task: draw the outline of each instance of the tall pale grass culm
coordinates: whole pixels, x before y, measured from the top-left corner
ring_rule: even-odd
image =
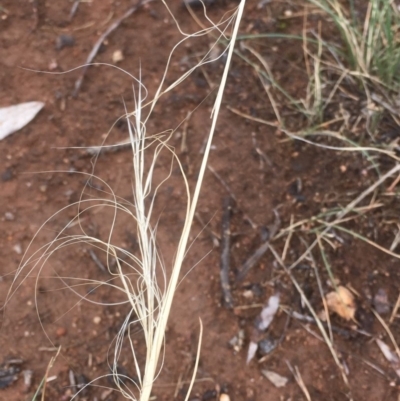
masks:
[[[95,286],[106,285],[125,295],[131,308],[113,342],[113,359],[110,365],[115,384],[126,399],[132,400],[149,401],[155,381],[164,362],[164,351],[166,327],[181,274],[181,268],[188,248],[189,236],[200,193],[224,92],[237,35],[246,0],[241,0],[239,5],[228,13],[215,25],[208,17],[204,6],[204,14],[210,26],[194,34],[185,34],[174,17],[167,4],[162,1],[174,20],[183,38],[173,49],[169,57],[161,83],[150,101],[146,100],[147,91],[140,76],[136,78],[132,76],[135,84],[135,110],[124,115],[129,128],[129,138],[132,151],[133,175],[132,179],[134,204],[129,207],[128,202],[122,202],[104,181],[103,186],[107,188],[108,198],[98,200],[102,207],[111,209],[115,220],[118,213],[122,213],[134,221],[139,251],[134,254],[112,243],[112,235],[113,227],[110,227],[108,241],[102,241],[96,237],[89,235],[83,230],[81,234],[69,234],[66,230],[73,225],[80,227],[80,219],[85,207],[93,207],[93,199],[87,200],[83,198],[58,212],[64,211],[72,206],[78,207],[79,212],[57,235],[55,239],[35,251],[27,250],[22,260],[8,295],[8,300],[11,296],[18,295],[17,290],[23,281],[36,269],[38,277],[48,259],[54,256],[56,252],[71,245],[89,245],[107,253],[107,266],[112,279],[107,281],[91,280]],[[150,135],[146,134],[146,125],[160,98],[186,79],[195,69],[204,64],[215,61],[212,57],[212,47],[197,65],[186,72],[176,81],[168,87],[164,88],[172,54],[178,46],[188,39],[208,35],[215,39],[214,48],[222,37],[229,44],[218,57],[226,56],[226,61],[211,115],[211,125],[196,183],[192,193],[178,158],[173,149],[168,143],[169,135]],[[187,200],[184,223],[172,265],[166,267],[157,245],[157,226],[151,224],[155,195],[161,184],[154,185],[153,176],[157,158],[162,150],[169,152],[174,160],[180,168],[186,190]],[[134,381],[128,377],[121,380],[117,367],[123,344],[128,341],[133,357],[133,366],[129,367],[136,377]],[[130,326],[133,321],[140,324],[143,334],[145,350],[145,358],[138,358],[130,334]],[[200,338],[194,371],[186,398],[187,401],[194,382],[200,355],[202,327],[200,329]],[[109,260],[114,260],[117,264],[113,271],[109,268]],[[71,285],[71,290],[81,297],[80,301],[87,301],[86,297],[78,294]],[[54,215],[41,226],[39,231],[43,230]],[[38,238],[37,233],[31,243]]]

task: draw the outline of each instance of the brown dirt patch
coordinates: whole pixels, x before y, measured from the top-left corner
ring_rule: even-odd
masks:
[[[3,302],[22,257],[16,251],[20,247],[24,251],[43,222],[63,207],[78,201],[87,179],[83,173],[92,173],[92,160],[76,147],[98,145],[113,124],[123,113],[123,101],[133,106],[132,79],[117,70],[106,66],[90,67],[77,99],[70,96],[79,71],[58,75],[36,73],[22,68],[46,71],[52,63],[56,72],[68,71],[83,63],[95,41],[108,24],[130,6],[130,1],[83,2],[72,22],[68,22],[69,2],[17,2],[6,0],[1,3],[0,62],[0,107],[32,100],[41,100],[47,105],[34,121],[21,131],[0,142],[1,168],[0,292]],[[293,400],[305,399],[286,363],[297,366],[313,400],[344,400],[349,393],[326,345],[310,332],[319,333],[315,325],[303,325],[279,312],[268,334],[276,339],[283,335],[280,345],[264,362],[245,365],[248,337],[260,307],[228,310],[221,306],[219,275],[220,250],[214,247],[208,231],[221,232],[222,201],[227,193],[212,173],[208,171],[197,213],[209,224],[207,230],[196,220],[193,229],[193,244],[186,260],[184,273],[201,260],[179,287],[168,328],[164,369],[153,391],[157,399],[184,399],[186,384],[177,387],[177,382],[188,380],[196,351],[199,329],[198,318],[203,320],[204,334],[200,366],[191,399],[214,399],[216,384],[228,393],[233,401],[270,399]],[[228,184],[238,200],[232,219],[232,281],[240,265],[261,244],[260,229],[274,221],[273,209],[278,207],[283,227],[288,225],[292,216],[299,220],[351,199],[374,178],[362,174],[366,163],[360,156],[340,155],[297,142],[282,141],[286,138],[274,129],[241,119],[223,107],[210,164]],[[75,289],[93,302],[81,302],[64,284],[72,285],[71,277],[107,280],[107,273],[102,273],[89,256],[87,246],[76,245],[57,252],[45,267],[35,289],[36,270],[20,285],[1,318],[0,359],[22,358],[24,369],[34,370],[34,381],[29,393],[24,393],[23,378],[0,392],[0,400],[30,400],[54,351],[45,350],[61,344],[61,353],[51,373],[56,379],[48,384],[46,400],[68,400],[69,370],[92,380],[108,374],[109,348],[129,309],[127,305],[102,306],[95,303],[116,303],[125,299],[108,287]],[[118,66],[137,76],[141,67],[143,80],[151,94],[160,80],[170,49],[181,38],[170,16],[161,4],[151,4],[124,22],[110,37],[96,58],[96,62],[111,63],[114,50],[122,49],[125,58]],[[361,327],[376,337],[384,332],[370,311],[371,297],[382,287],[387,293],[392,307],[397,298],[399,278],[398,261],[361,242],[349,239],[334,251],[326,249],[336,277],[356,290]],[[207,79],[217,83],[223,65],[217,63],[195,73],[182,87],[162,99],[148,127],[148,132],[158,132],[175,127],[205,99],[188,124],[187,153],[180,152],[181,138],[175,134],[171,140],[183,162],[191,183],[195,182],[213,100]],[[348,337],[334,333],[336,350],[349,370],[348,378],[354,400],[398,400],[398,386],[395,375],[370,337],[355,334]],[[290,281],[268,252],[262,259],[233,291],[236,307],[264,303],[277,287],[281,291],[283,304],[303,312],[300,298]],[[170,265],[180,232],[185,204],[179,173],[174,165],[171,178],[160,191],[153,215],[160,217],[159,242],[166,265]],[[238,58],[233,63],[224,103],[267,120],[274,118],[266,96],[253,70]],[[110,185],[118,196],[132,202],[131,155],[128,149],[99,156],[94,172]],[[274,63],[279,79],[293,81],[293,96],[304,90],[305,72],[294,66],[303,54],[297,45],[282,46],[278,54],[267,41],[264,50]],[[251,1],[242,25],[246,32],[272,31],[279,29],[296,30],[301,24],[279,25],[276,19],[286,8],[281,4],[260,13]],[[177,51],[167,82],[182,73],[197,55],[206,50],[211,40],[204,37]],[[34,241],[32,251],[52,240],[77,212],[77,207],[73,206],[55,217]],[[88,232],[105,240],[109,232],[112,215],[111,210],[88,211],[83,224]],[[306,263],[293,271],[316,310],[323,307],[310,266]],[[381,244],[390,245],[391,226],[377,226],[385,212],[380,211],[363,219],[365,235],[378,236]],[[119,219],[113,239],[125,247],[135,250],[134,224]],[[184,8],[176,1],[171,8],[185,31],[192,32],[198,28]],[[291,379],[284,388],[276,389],[261,373],[262,369],[272,370]],[[88,389],[87,400],[99,399],[110,382],[104,377]],[[243,328],[247,338],[243,349],[236,354],[227,343]],[[155,178],[158,182],[168,173],[170,160],[165,154],[157,165]],[[114,143],[127,137],[127,125],[117,124],[107,142]],[[303,244],[296,236],[289,250],[288,264],[303,252]],[[74,45],[57,51],[55,44],[60,34],[73,35]],[[87,196],[99,197],[106,186],[95,180],[86,192]],[[127,345],[121,363],[130,376],[135,374]],[[329,278],[320,256],[317,260],[325,292]],[[211,16],[217,19],[230,4],[219,4],[210,9]],[[333,324],[350,332],[351,325],[334,316]],[[293,183],[300,178],[302,182],[301,197],[293,188]],[[271,163],[266,163],[257,153],[252,138]],[[143,348],[139,331],[135,345],[143,356]],[[398,318],[391,327],[395,336],[400,334]],[[373,361],[385,374],[380,374],[364,361]],[[242,294],[252,288],[256,290],[251,301]],[[107,400],[123,400],[121,395],[113,392]],[[257,224],[257,229],[252,228],[245,216]],[[340,169],[341,163],[348,166],[345,175]],[[281,252],[284,244],[277,240],[276,246]],[[67,281],[54,280],[55,273]],[[102,318],[100,324],[93,323],[96,317]],[[75,226],[70,233],[79,233]]]

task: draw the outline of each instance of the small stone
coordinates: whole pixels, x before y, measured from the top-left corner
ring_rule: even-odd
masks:
[[[380,288],[375,295],[373,300],[373,304],[376,310],[379,314],[385,314],[389,312],[390,311],[390,307],[388,299],[388,296],[386,292],[383,288]]]
[[[222,393],[221,395],[220,393],[219,401],[230,401],[230,398],[228,394],[224,393]]]
[[[202,397],[202,401],[208,401],[216,398],[217,394],[217,392],[214,388],[213,390],[207,390],[203,393]]]
[[[24,384],[24,391],[25,393],[29,392],[30,389],[32,384],[33,372],[32,370],[25,370],[21,373],[23,374]]]
[[[61,327],[57,328],[56,332],[56,336],[58,337],[62,337],[66,335],[67,331],[68,330],[64,327]]]
[[[13,246],[13,250],[19,255],[22,254],[22,248],[20,244],[18,244],[20,243],[16,244]]]
[[[5,218],[5,220],[9,221],[13,221],[15,218],[14,214],[10,212],[6,212],[4,216]]]
[[[56,49],[59,50],[60,50],[65,47],[70,47],[74,45],[75,44],[75,40],[73,36],[65,34],[61,34],[63,35],[59,35],[56,40]]]
[[[93,323],[96,324],[100,324],[101,320],[101,317],[97,316],[93,318]]]
[[[11,180],[13,176],[13,173],[11,169],[9,168],[4,171],[3,172],[1,176],[2,181],[6,182]]]
[[[123,60],[124,60],[124,58],[122,50],[117,50],[113,52],[112,59],[113,63],[117,63]]]
[[[245,333],[243,329],[242,329],[229,341],[229,345],[232,346],[235,352],[239,352],[242,348],[244,343],[245,335]]]
[[[57,61],[53,59],[53,60],[50,61],[48,67],[49,70],[52,71],[56,70],[58,67]]]
[[[258,342],[258,349],[261,355],[264,356],[270,354],[277,346],[277,341],[269,338],[266,338]]]
[[[47,191],[47,185],[43,185],[45,184],[39,186],[39,190],[44,193],[45,192]]]

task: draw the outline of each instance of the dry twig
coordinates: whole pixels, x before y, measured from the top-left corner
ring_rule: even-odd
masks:
[[[226,196],[224,200],[222,222],[222,229],[221,254],[220,275],[224,304],[227,308],[232,309],[233,307],[233,300],[230,288],[229,280],[230,260],[230,227],[231,205],[232,200],[230,196]]]
[[[69,16],[69,21],[73,21],[72,20],[74,17],[76,13],[80,3],[80,0],[75,0],[71,8]]]
[[[92,49],[87,58],[80,77],[79,77],[75,83],[75,88],[73,93],[73,97],[76,97],[81,87],[86,73],[90,65],[94,59],[98,52],[101,46],[104,41],[113,31],[117,29],[122,22],[129,17],[141,7],[149,3],[154,0],[142,0],[137,4],[130,8],[119,18],[111,24],[108,28],[99,38],[96,42]]]
[[[275,221],[271,226],[269,230],[269,236],[267,240],[250,256],[242,266],[237,276],[237,282],[242,282],[245,277],[250,269],[258,262],[268,249],[271,238],[273,238],[277,232],[281,222],[278,214],[275,210]]]

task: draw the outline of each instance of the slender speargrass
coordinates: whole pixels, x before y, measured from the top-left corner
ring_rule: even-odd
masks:
[[[398,89],[400,82],[399,72],[400,62],[400,38],[399,33],[400,13],[394,1],[390,0],[370,0],[366,3],[367,7],[364,18],[356,12],[354,1],[350,1],[350,10],[346,9],[338,0],[308,0],[314,5],[326,12],[335,24],[339,31],[346,48],[345,54],[347,57],[350,68],[362,74],[363,77],[376,77],[380,83],[390,89]]]
[[[160,84],[153,98],[148,102],[148,93],[140,76],[136,78],[131,76],[135,82],[135,108],[133,112],[126,112],[124,117],[127,121],[132,152],[133,182],[133,204],[118,198],[109,185],[102,180],[104,197],[92,197],[85,199],[83,190],[79,201],[63,209],[47,220],[38,231],[44,230],[55,217],[72,208],[79,208],[76,216],[63,227],[54,240],[32,253],[29,249],[37,238],[36,234],[22,260],[8,295],[8,300],[33,271],[37,269],[35,295],[37,291],[39,277],[47,262],[61,250],[76,245],[91,246],[107,255],[107,269],[111,277],[105,281],[85,278],[57,277],[80,301],[90,301],[86,295],[81,295],[78,290],[80,285],[108,286],[123,295],[127,301],[117,301],[113,304],[128,304],[130,309],[114,341],[114,350],[110,367],[115,384],[124,397],[131,400],[149,401],[155,381],[164,362],[165,334],[174,296],[181,277],[181,271],[187,251],[190,231],[197,205],[220,109],[237,35],[245,4],[242,0],[236,9],[227,14],[218,24],[214,24],[203,11],[211,25],[194,34],[185,33],[171,12],[177,27],[184,38],[173,49],[168,59],[166,68]],[[146,130],[147,123],[160,98],[185,80],[196,68],[213,61],[209,50],[199,63],[166,88],[164,86],[172,55],[177,47],[188,39],[209,35],[213,30],[218,33],[218,39],[225,38],[229,29],[230,39],[224,52],[227,58],[211,115],[211,126],[193,194],[178,157],[168,142],[172,134],[149,135]],[[187,199],[184,223],[172,266],[166,266],[157,244],[157,224],[153,224],[154,200],[160,188],[170,175],[171,171],[161,183],[155,184],[154,175],[156,164],[162,152],[166,152],[179,167]],[[97,209],[111,211],[111,223],[106,241],[86,233],[82,224],[85,215]],[[132,221],[136,228],[138,251],[134,253],[113,244],[113,232],[122,215],[125,222]],[[131,349],[136,380],[121,380],[118,365],[126,341]],[[145,347],[144,364],[131,338],[131,327],[135,323],[140,325]],[[200,353],[202,328],[200,328],[200,338],[193,375],[186,398],[188,399],[197,369]],[[82,234],[70,234],[68,230],[73,226],[81,228]],[[89,181],[94,179],[94,174],[89,174]],[[112,260],[117,265],[111,270]],[[69,280],[78,283],[70,285]],[[169,12],[169,6],[163,1]]]

